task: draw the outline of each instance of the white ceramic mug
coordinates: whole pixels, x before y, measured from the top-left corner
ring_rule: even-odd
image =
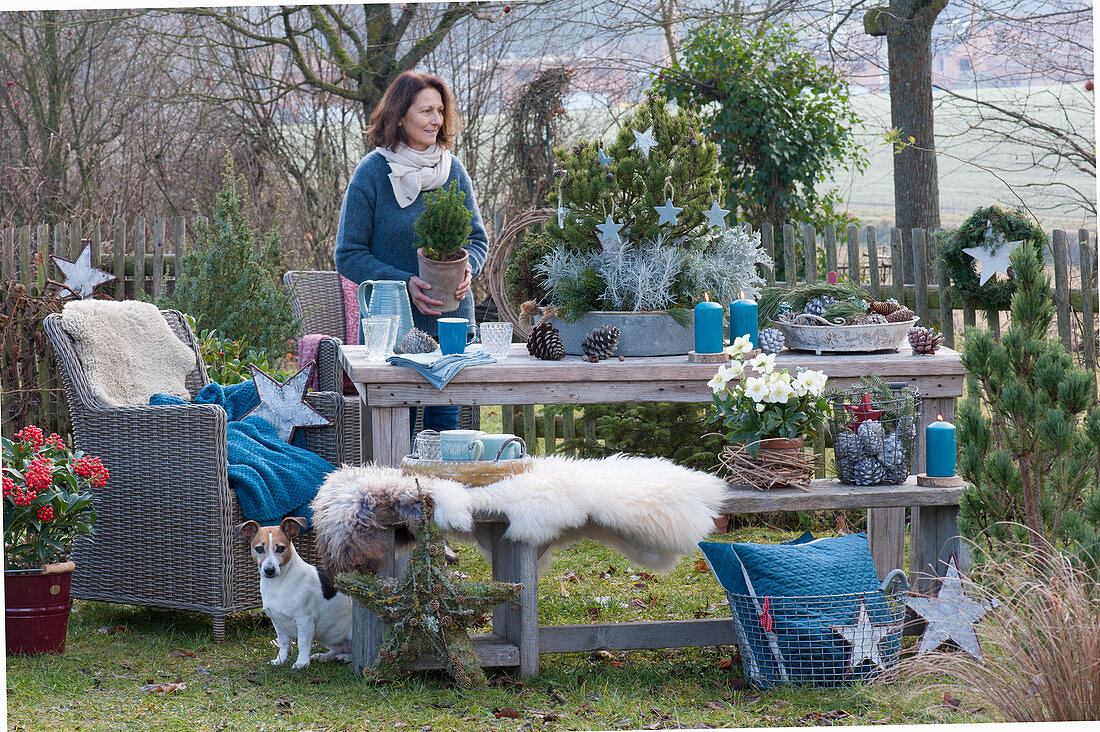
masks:
[[[442,459],[448,461],[479,461],[485,453],[485,446],[481,439],[486,433],[480,430],[445,430],[440,432]]]

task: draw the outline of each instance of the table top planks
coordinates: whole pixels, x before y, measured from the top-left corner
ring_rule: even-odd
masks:
[[[570,355],[559,361],[538,360],[527,353],[523,344],[513,344],[508,358],[498,363],[465,368],[440,392],[412,369],[367,360],[365,346],[341,346],[340,359],[350,380],[360,386],[371,406],[393,406],[423,404],[510,404],[592,403],[626,401],[710,401],[711,391],[707,384],[718,368],[713,364],[689,363],[686,356],[614,358],[592,364],[581,361],[580,357]],[[834,385],[847,385],[870,373],[891,381],[915,385],[925,397],[957,397],[963,395],[965,375],[958,352],[943,347],[935,356],[915,356],[907,352],[885,352],[866,354],[829,354],[818,356],[811,353],[784,351],[776,358],[776,367],[794,371],[800,367],[824,371]]]

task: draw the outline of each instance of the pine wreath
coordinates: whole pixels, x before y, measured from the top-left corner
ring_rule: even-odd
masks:
[[[1040,259],[1047,244],[1047,236],[1038,225],[1019,210],[1007,210],[998,206],[979,208],[957,229],[947,236],[942,246],[942,254],[947,272],[951,280],[953,293],[975,309],[988,310],[1008,310],[1015,290],[1015,281],[999,274],[984,285],[980,285],[974,259],[962,249],[986,245],[985,236],[987,221],[991,223],[995,233],[1004,235],[1006,241],[1025,241],[1035,247]]]

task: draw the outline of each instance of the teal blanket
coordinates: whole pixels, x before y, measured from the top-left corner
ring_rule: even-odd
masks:
[[[303,428],[295,429],[291,444],[282,440],[268,421],[258,416],[244,416],[260,402],[252,381],[227,386],[212,383],[202,389],[193,400],[197,404],[217,404],[227,411],[228,473],[229,483],[236,492],[244,517],[265,525],[278,524],[285,516],[301,516],[311,522],[312,514],[309,504],[327,475],[336,468],[306,448]],[[151,405],[166,405],[187,403],[177,397],[156,393],[150,399]]]

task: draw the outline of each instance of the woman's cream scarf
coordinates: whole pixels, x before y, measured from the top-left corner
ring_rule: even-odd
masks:
[[[406,145],[399,143],[395,149],[379,148],[380,153],[389,163],[391,170],[389,176],[397,202],[401,208],[405,208],[413,202],[422,191],[440,188],[448,179],[452,157],[449,150],[435,143],[424,151],[417,151]]]

